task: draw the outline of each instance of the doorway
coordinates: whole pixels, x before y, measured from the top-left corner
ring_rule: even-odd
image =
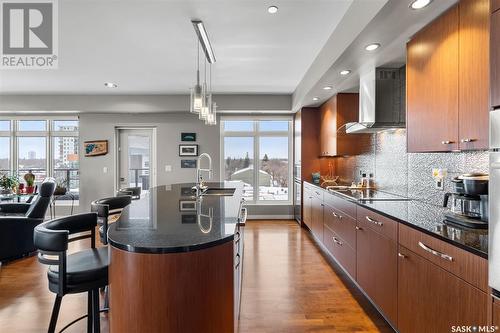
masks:
[[[117,181],[116,179],[117,189],[128,187],[141,187],[141,195],[149,193],[149,189],[156,185],[155,158],[155,128],[116,128],[117,158]]]

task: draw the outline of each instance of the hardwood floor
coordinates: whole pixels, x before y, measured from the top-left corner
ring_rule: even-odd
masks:
[[[294,332],[393,332],[388,325],[361,294],[350,285],[340,271],[333,269],[307,232],[303,230],[293,221],[248,221],[245,233],[245,255],[241,315],[239,326],[241,333]],[[38,263],[35,256],[4,264],[0,270],[0,332],[46,332],[54,299],[54,295],[47,289],[46,267]],[[57,328],[59,330],[72,320],[86,312],[86,294],[64,296]],[[82,321],[65,332],[86,332],[86,322]],[[107,332],[107,318],[102,314],[101,323],[102,331]],[[89,246],[82,242],[73,244],[71,250]]]

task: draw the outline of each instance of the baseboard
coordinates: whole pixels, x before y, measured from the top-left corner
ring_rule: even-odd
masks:
[[[294,219],[294,215],[249,215],[248,218],[250,220],[287,220]]]

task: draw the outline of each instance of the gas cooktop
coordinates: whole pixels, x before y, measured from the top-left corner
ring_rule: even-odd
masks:
[[[410,201],[411,199],[401,196],[378,190],[371,189],[349,188],[341,188],[327,187],[328,191],[337,193],[360,202],[369,201]]]

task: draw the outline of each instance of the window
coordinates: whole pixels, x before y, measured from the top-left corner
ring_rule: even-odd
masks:
[[[29,117],[17,117],[9,119],[0,119],[0,174],[17,174],[22,182],[25,174],[31,170],[35,175],[35,182],[40,183],[46,176],[53,176],[59,184],[64,184],[69,191],[78,197],[79,187],[79,144],[78,140],[79,120],[74,118],[62,119],[33,119]]]
[[[225,118],[221,121],[223,154],[224,161],[221,163],[225,180],[241,180],[244,184],[244,196],[247,201],[264,204],[269,203],[289,203],[291,191],[291,166],[289,162],[291,158],[291,129],[291,119],[287,118],[275,119],[268,119],[262,118],[247,120]]]

